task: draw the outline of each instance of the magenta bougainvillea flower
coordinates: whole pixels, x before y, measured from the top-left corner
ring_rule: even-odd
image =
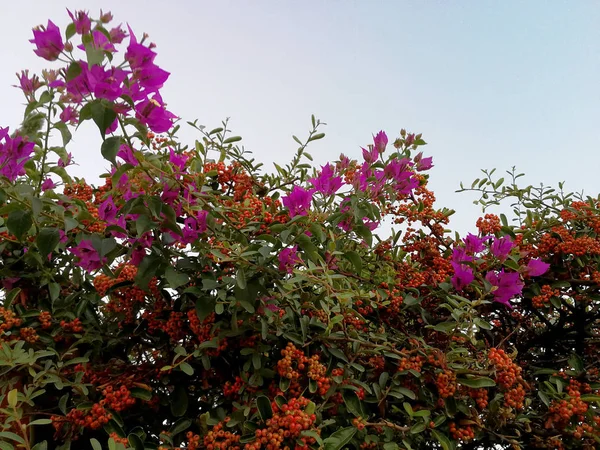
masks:
[[[524,286],[524,284],[521,280],[519,272],[505,272],[503,268],[499,273],[491,271],[486,274],[485,278],[491,285],[495,287],[492,291],[495,301],[505,305],[511,309],[510,299],[521,293]]]
[[[374,147],[378,152],[379,153],[383,153],[388,143],[388,138],[385,132],[383,131],[379,131],[373,138],[374,143]]]
[[[46,191],[52,189],[56,187],[56,185],[51,178],[45,178],[41,186],[41,190],[45,192]]]
[[[451,264],[454,270],[454,274],[451,279],[452,286],[458,291],[461,291],[474,280],[474,276],[472,268],[466,264],[474,259],[467,253],[466,249],[462,247],[454,247],[451,262]]]
[[[301,258],[297,255],[297,246],[287,247],[289,248],[282,249],[278,256],[279,264],[279,270],[291,274],[295,265],[302,262]]]
[[[11,138],[8,133],[9,128],[0,128],[0,174],[13,182],[20,176],[25,174],[24,166],[31,157],[35,144],[24,139],[20,136]]]
[[[148,98],[135,105],[136,113],[136,118],[148,126],[153,131],[156,133],[162,133],[166,132],[171,128],[173,119],[177,117],[177,116],[166,110],[166,108],[159,93],[155,93],[152,98]]]
[[[60,120],[65,123],[70,124],[76,124],[78,121],[78,112],[70,106],[66,106],[68,107],[64,108],[60,115]]]
[[[545,263],[538,259],[531,259],[525,268],[525,272],[528,276],[533,277],[540,276],[546,273],[550,267],[550,264]]]
[[[514,245],[511,238],[508,236],[504,236],[500,238],[493,238],[493,241],[490,247],[490,251],[494,256],[500,260],[506,259]]]
[[[91,20],[89,17],[88,12],[84,11],[76,11],[74,15],[70,10],[66,9],[73,22],[75,26],[76,33],[81,35],[88,33],[91,29]]]
[[[474,253],[478,253],[484,250],[485,247],[483,243],[489,239],[488,237],[481,238],[471,233],[470,233],[462,240],[465,244],[465,248],[467,253],[473,254]]]
[[[185,154],[179,153],[175,153],[173,149],[169,148],[170,153],[169,156],[169,161],[176,170],[178,172],[185,172],[185,166],[187,162],[188,158]]]
[[[309,211],[312,200],[313,191],[305,189],[299,186],[294,186],[291,192],[286,196],[282,197],[283,205],[289,210],[290,216],[292,218],[298,215],[307,215],[308,211]]]
[[[118,154],[117,152],[117,157],[121,158],[124,162],[132,165],[133,166],[137,166],[139,163],[137,159],[136,159],[132,149],[128,145],[124,144],[122,144],[119,149]]]
[[[421,152],[416,155],[414,159],[416,171],[425,171],[431,169],[433,166],[432,161],[432,157],[429,157],[423,158],[423,153]]]
[[[75,247],[68,248],[68,251],[72,253],[78,259],[76,264],[88,272],[92,272],[101,268],[106,261],[106,258],[101,258],[99,253],[93,246],[91,241],[84,239]]]
[[[338,176],[334,176],[334,170],[331,164],[327,164],[326,166],[322,166],[322,169],[320,173],[317,177],[307,180],[314,185],[316,191],[320,192],[325,195],[333,195],[340,189],[343,184],[342,178]]]
[[[116,217],[118,210],[113,200],[112,195],[110,195],[102,202],[98,208],[98,217],[105,222],[109,222],[113,221]]]
[[[369,149],[362,148],[362,152],[364,161],[370,165],[376,162],[379,157],[379,153],[377,149],[378,148],[372,147]]]
[[[30,40],[31,43],[35,44],[37,48],[34,52],[37,55],[49,61],[53,61],[56,60],[63,50],[64,46],[61,35],[60,30],[52,21],[48,20],[48,25],[44,28],[43,26],[33,29],[34,39]]]

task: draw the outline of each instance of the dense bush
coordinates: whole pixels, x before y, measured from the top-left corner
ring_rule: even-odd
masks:
[[[58,65],[38,76],[22,72],[18,80],[28,102],[22,126],[14,132],[0,127],[0,276],[4,301],[0,311],[0,449],[62,448],[312,449],[597,448],[600,437],[598,358],[600,219],[598,200],[546,189],[518,188],[514,172],[507,182],[487,172],[468,189],[481,192],[482,206],[512,201],[517,225],[490,213],[476,221],[477,232],[462,239],[446,230],[452,211],[435,207],[435,196],[427,187],[432,160],[420,153],[423,137],[402,131],[392,143],[383,131],[376,134],[358,162],[345,156],[320,168],[312,166],[306,145],[324,137],[321,123],[313,117],[311,130],[292,161],[272,174],[263,174],[224,124],[212,131],[191,122],[200,137],[191,147],[177,141],[176,115],[166,110],[159,91],[170,74],[156,65],[154,46],[119,27],[109,29],[110,12],[93,21],[83,12],[76,12],[63,34],[53,22],[34,30],[35,54]],[[101,153],[111,165],[101,187],[70,176],[71,156],[67,150],[74,128],[91,119],[102,134]],[[380,230],[384,218],[402,229],[387,239]]]

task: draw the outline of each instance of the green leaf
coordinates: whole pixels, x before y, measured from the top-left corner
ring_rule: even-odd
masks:
[[[97,100],[89,104],[91,117],[94,121],[98,127],[101,134],[103,141],[105,137],[106,131],[113,123],[117,116],[115,111],[111,107],[107,107],[102,101]]]
[[[246,289],[247,284],[246,280],[246,276],[244,271],[243,268],[239,268],[236,273],[236,282],[240,289]]]
[[[362,260],[360,256],[357,252],[353,251],[348,251],[344,253],[344,257],[348,259],[353,265],[355,269],[357,274],[360,275],[362,270]]]
[[[186,412],[188,407],[188,396],[186,388],[178,383],[175,388],[169,399],[170,401],[171,412],[175,417],[179,417],[183,416]]]
[[[191,420],[186,418],[182,418],[182,419],[177,420],[172,426],[169,431],[174,436],[186,430],[192,425],[192,421]]]
[[[186,375],[191,376],[194,374],[194,370],[192,366],[186,362],[182,362],[179,366],[179,367]]]
[[[257,406],[260,416],[263,421],[267,421],[268,419],[272,418],[273,414],[271,403],[268,397],[263,395],[259,395],[256,400]]]
[[[60,240],[60,235],[58,229],[54,228],[42,228],[39,232],[36,238],[36,244],[38,248],[43,259],[45,260],[50,253],[54,251]]]
[[[142,388],[134,387],[135,388],[131,388],[130,392],[132,397],[142,399],[140,400],[149,401],[152,399],[152,392]]]
[[[308,140],[308,142],[315,141],[315,140],[319,140],[325,137],[325,133],[319,133],[312,135]]]
[[[47,425],[52,423],[52,420],[48,419],[38,419],[29,423],[29,425]]]
[[[10,439],[21,444],[25,444],[25,442],[23,438],[16,434],[12,432],[7,431],[4,431],[0,432],[0,438],[5,438]]]
[[[113,136],[108,138],[102,143],[101,148],[101,153],[103,157],[114,165],[117,166],[116,160],[116,156],[119,150],[122,140],[121,136]]]
[[[63,142],[63,146],[67,146],[67,144],[71,141],[72,137],[72,134],[68,128],[68,126],[63,122],[62,121],[54,123],[54,128],[58,130],[61,134]]]
[[[443,450],[452,450],[454,447],[452,443],[448,437],[444,434],[440,432],[437,430],[433,429],[432,431],[432,435],[436,438],[442,447]]]
[[[29,230],[33,224],[32,216],[30,211],[20,209],[11,212],[7,219],[6,225],[10,233],[14,235],[20,240]]]
[[[229,138],[228,138],[223,141],[223,144],[228,144],[238,142],[242,140],[242,137],[238,136],[234,136]]]
[[[582,359],[576,354],[572,354],[569,358],[568,360],[569,366],[575,370],[576,372],[580,373],[584,371],[584,364]]]
[[[75,78],[81,74],[82,70],[81,66],[79,62],[72,62],[67,69],[65,78],[67,82]]]
[[[357,430],[355,427],[348,427],[346,428],[340,429],[335,432],[323,441],[324,445],[324,450],[341,450],[344,446],[350,442]]]
[[[177,271],[170,265],[165,271],[165,277],[168,283],[170,288],[175,289],[189,282],[189,277],[185,274]]]
[[[359,398],[355,391],[346,389],[342,391],[342,396],[347,409],[351,413],[356,417],[363,417],[364,415],[363,407]]]
[[[129,444],[133,449],[138,450],[144,450],[144,444],[141,438],[136,434],[132,433],[133,434],[129,434],[128,439]]]
[[[8,393],[7,398],[8,405],[12,408],[15,408],[17,404],[18,393],[18,389],[13,389]]]
[[[492,387],[496,385],[495,381],[487,377],[473,377],[475,376],[467,378],[457,378],[457,382],[463,385],[473,388],[477,388]]]

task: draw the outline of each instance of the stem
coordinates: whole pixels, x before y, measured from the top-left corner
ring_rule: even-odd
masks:
[[[35,195],[38,196],[40,194],[44,176],[44,168],[47,156],[48,150],[49,139],[51,127],[52,100],[48,103],[47,125],[44,142],[44,146],[40,168],[40,178],[37,186],[35,191]]]

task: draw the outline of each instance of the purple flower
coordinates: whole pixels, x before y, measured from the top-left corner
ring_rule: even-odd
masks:
[[[20,88],[28,99],[30,99],[32,95],[41,85],[38,75],[34,75],[29,79],[29,70],[23,70],[20,75],[16,74],[19,80],[19,86],[14,86]]]
[[[378,133],[373,138],[374,143],[374,147],[379,153],[383,153],[388,143],[388,138],[385,132],[381,131]]]
[[[493,241],[490,247],[490,251],[494,256],[500,260],[503,260],[507,257],[514,245],[510,237],[509,236],[505,236],[501,238],[493,238]]]
[[[489,238],[481,238],[471,233],[469,233],[466,238],[463,239],[467,253],[478,253],[484,250],[484,242]]]
[[[185,154],[179,153],[175,153],[173,149],[171,147],[170,150],[169,161],[177,170],[177,172],[184,172],[185,170],[185,166],[187,162],[188,158]]]
[[[70,106],[66,106],[68,107],[64,108],[60,115],[60,120],[65,123],[72,124],[76,124],[78,121],[78,112]]]
[[[373,147],[368,150],[364,148],[362,148],[363,159],[364,159],[366,163],[371,164],[375,163],[379,157],[379,153],[376,147]]]
[[[474,275],[472,270],[469,266],[453,263],[454,270],[454,274],[451,279],[451,282],[456,291],[461,291],[467,286],[474,280]]]
[[[72,253],[78,259],[77,264],[86,271],[91,272],[100,268],[105,264],[107,258],[101,258],[99,253],[93,246],[91,240],[82,240],[77,247],[68,248],[68,251]]]
[[[128,62],[132,70],[143,67],[149,64],[152,64],[156,56],[156,53],[147,47],[137,42],[137,40],[133,32],[129,26],[130,43],[127,49],[124,57]]]
[[[165,183],[161,196],[161,200],[167,204],[172,205],[179,196],[179,187],[174,184],[172,185]]]
[[[88,78],[90,86],[93,86],[94,95],[98,98],[103,98],[112,102],[121,96],[124,92],[123,82],[125,81],[127,74],[124,70],[113,67],[107,70],[100,66],[93,66],[90,72],[88,72]]]
[[[147,64],[139,69],[134,70],[135,79],[139,82],[140,86],[146,89],[150,92],[157,92],[164,84],[169,77],[170,73],[153,64]]]
[[[155,93],[152,99],[148,98],[138,103],[135,108],[136,110],[136,118],[148,126],[154,133],[163,133],[168,131],[172,125],[172,119],[178,117],[166,110],[161,97],[159,93]]]
[[[421,152],[415,156],[414,161],[416,165],[416,167],[415,167],[417,171],[425,171],[431,169],[433,166],[432,161],[432,157],[429,157],[423,158],[423,153]]]
[[[0,128],[0,169],[0,174],[8,178],[10,182],[14,182],[17,177],[25,174],[24,166],[30,158],[35,146],[34,142],[29,142],[20,136],[12,138],[8,135],[8,128]],[[4,139],[4,143],[1,142]]]
[[[295,265],[302,262],[300,258],[297,254],[297,246],[287,247],[289,248],[282,249],[278,256],[279,264],[279,270],[291,274]]]
[[[81,35],[88,33],[91,29],[91,21],[89,17],[87,12],[83,11],[76,11],[74,15],[72,12],[67,9],[67,11],[72,20],[75,25],[76,33]]]
[[[109,32],[110,37],[112,42],[116,44],[120,44],[124,39],[127,35],[125,31],[122,29],[120,25],[118,27],[112,28]]]
[[[59,28],[54,23],[49,20],[46,28],[42,26],[33,29],[34,39],[30,40],[31,43],[35,44],[37,48],[34,52],[37,55],[49,61],[53,61],[56,60],[64,48],[64,46]]]
[[[137,159],[136,159],[132,149],[128,145],[124,144],[122,144],[119,149],[117,156],[124,160],[124,162],[130,164],[134,166],[136,166],[139,164]]]
[[[147,256],[146,251],[143,247],[139,246],[132,251],[130,261],[134,266],[139,266],[143,259]]]
[[[72,159],[72,155],[73,154],[69,153],[66,155],[66,159],[63,159],[62,157],[58,159],[58,166],[63,168],[69,166],[71,163]]]
[[[512,308],[510,301],[511,298],[521,293],[523,288],[524,284],[521,280],[518,272],[504,272],[503,268],[499,273],[491,271],[487,273],[485,278],[491,285],[495,287],[492,291],[495,301],[501,303],[510,308]]]
[[[51,178],[45,178],[41,186],[41,190],[45,192],[46,191],[50,189],[52,189],[57,186],[56,185]]]
[[[294,186],[291,192],[286,196],[282,197],[283,204],[289,211],[292,218],[298,215],[307,215],[309,209],[312,201],[312,191],[308,191],[298,186]]]
[[[550,266],[550,264],[545,263],[538,259],[531,259],[525,269],[525,272],[528,276],[533,277],[540,276],[547,272]]]
[[[101,50],[107,52],[111,53],[115,53],[116,49],[107,36],[102,32],[98,30],[94,30],[92,33],[92,44],[93,48]],[[85,50],[85,46],[83,44],[78,46],[78,49]]]
[[[112,222],[116,217],[118,209],[114,203],[112,195],[102,202],[98,208],[98,217],[102,220],[106,222]]]
[[[362,219],[365,226],[371,231],[373,231],[379,226],[380,222],[378,221],[372,221],[366,217],[365,217]]]
[[[316,178],[312,178],[308,180],[315,187],[316,191],[320,192],[325,195],[332,195],[336,193],[340,188],[343,184],[341,177],[334,177],[334,172],[333,168],[330,163],[322,167],[321,173]]]

